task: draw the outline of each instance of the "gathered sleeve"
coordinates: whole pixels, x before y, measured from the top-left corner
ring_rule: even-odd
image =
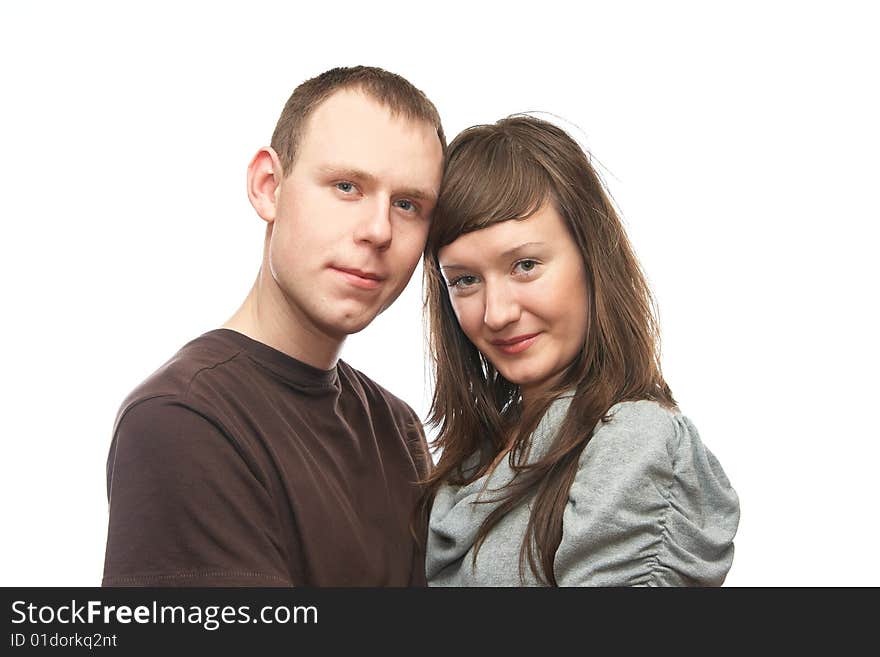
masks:
[[[721,586],[733,561],[733,540],[739,521],[739,500],[717,459],[702,443],[695,427],[686,417],[650,401],[620,403],[610,410],[610,421],[599,426],[581,456],[564,514],[562,539],[555,558],[554,569],[559,586]]]

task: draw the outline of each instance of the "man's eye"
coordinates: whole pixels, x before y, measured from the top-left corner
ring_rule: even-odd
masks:
[[[410,212],[415,210],[416,206],[412,202],[408,200],[403,199],[401,200],[395,201],[395,205],[405,211]]]
[[[349,182],[340,182],[335,184],[336,188],[344,193],[348,194],[354,191],[354,184]]]

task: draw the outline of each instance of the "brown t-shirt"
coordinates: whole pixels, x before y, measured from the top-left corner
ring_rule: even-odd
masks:
[[[410,532],[411,515],[419,492],[415,483],[431,467],[421,423],[409,406],[341,360],[333,370],[319,370],[232,330],[218,329],[194,339],[132,393],[120,408],[108,460],[109,525],[103,586],[424,586],[424,555]]]

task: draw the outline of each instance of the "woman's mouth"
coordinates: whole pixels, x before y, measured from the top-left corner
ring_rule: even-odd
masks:
[[[490,342],[501,352],[508,355],[513,355],[521,353],[529,348],[541,333],[534,333],[532,334],[526,334],[502,340],[494,340]]]

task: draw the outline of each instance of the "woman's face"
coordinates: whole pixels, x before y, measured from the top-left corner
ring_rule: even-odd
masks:
[[[589,305],[585,270],[581,255],[562,218],[549,202],[536,212],[524,220],[509,220],[461,236],[438,252],[439,262],[456,316],[463,331],[470,340],[507,380],[520,386],[525,401],[555,382],[584,346],[588,327]]]

